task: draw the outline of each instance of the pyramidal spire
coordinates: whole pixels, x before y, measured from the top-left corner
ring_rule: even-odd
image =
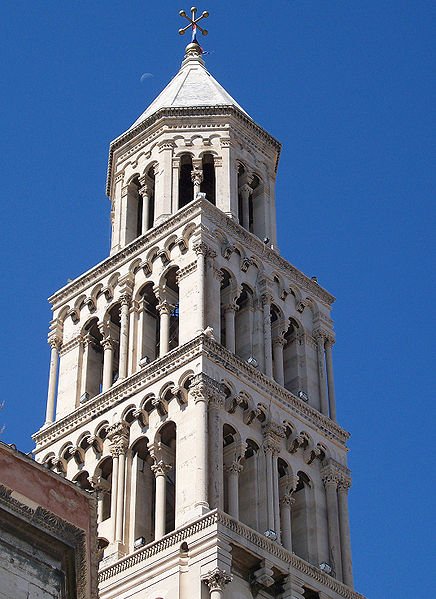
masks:
[[[157,97],[132,125],[130,129],[134,128],[147,118],[163,108],[178,108],[214,106],[234,106],[251,119],[250,116],[207,70],[202,56],[204,52],[197,39],[197,30],[205,35],[209,32],[198,25],[199,21],[210,15],[207,11],[203,12],[201,16],[196,18],[196,7],[191,8],[192,18],[188,17],[184,11],[180,11],[180,15],[188,20],[189,24],[184,28],[179,30],[179,34],[183,34],[192,27],[192,35],[191,42],[186,46],[184,58],[179,71]]]

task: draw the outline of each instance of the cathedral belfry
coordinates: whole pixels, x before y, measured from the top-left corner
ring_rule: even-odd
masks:
[[[283,599],[364,599],[353,588],[347,495],[351,483],[346,444],[349,434],[337,423],[332,361],[333,325],[330,314],[334,297],[283,258],[277,249],[274,189],[281,144],[258,125],[206,70],[196,32],[207,33],[202,27],[207,11],[197,17],[193,7],[191,17],[180,11],[193,33],[179,72],[132,126],[110,144],[107,190],[111,203],[112,238],[110,256],[51,296],[53,314],[49,334],[51,356],[46,421],[34,437],[36,459],[98,497],[98,541],[101,599],[240,599],[277,597]]]

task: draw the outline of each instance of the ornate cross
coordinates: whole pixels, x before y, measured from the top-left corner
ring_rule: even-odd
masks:
[[[182,35],[190,28],[192,28],[192,41],[196,40],[196,33],[197,27],[201,31],[203,35],[207,35],[209,32],[198,25],[199,21],[209,16],[209,12],[205,11],[197,18],[196,17],[197,11],[197,7],[191,7],[191,17],[189,17],[183,9],[179,13],[180,16],[187,19],[189,23],[186,27],[179,29],[179,34]]]

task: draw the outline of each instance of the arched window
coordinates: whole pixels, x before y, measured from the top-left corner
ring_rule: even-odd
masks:
[[[250,439],[246,439],[247,446],[243,461],[243,468],[240,474],[239,487],[239,501],[240,507],[239,514],[240,520],[255,530],[259,530],[259,507],[258,503],[259,501],[258,490],[259,486],[258,475],[258,457],[259,447],[257,443]]]
[[[310,514],[315,512],[311,511],[312,494],[312,490],[310,481],[307,475],[302,472],[298,472],[298,485],[293,495],[295,502],[292,507],[291,513],[292,523],[292,537],[293,551],[300,557],[308,561],[310,560],[309,549],[309,542],[310,526],[314,527],[314,523],[311,524]]]
[[[166,274],[164,283],[166,300],[167,300],[171,307],[168,347],[169,351],[179,346],[179,289],[177,281],[177,277],[178,267],[173,267]]]
[[[299,372],[298,339],[297,341],[298,325],[295,321],[291,320],[290,325],[284,336],[285,341],[283,350],[284,368],[284,387],[296,395],[298,395],[299,391],[303,391],[300,379]]]
[[[108,321],[106,324],[107,329],[106,333],[111,340],[112,344],[112,375],[111,380],[112,384],[118,380],[119,372],[119,353],[120,331],[120,304],[118,303],[112,307],[108,313]]]
[[[153,462],[148,449],[148,439],[142,436],[131,448],[132,463],[131,468],[131,503],[130,507],[131,521],[133,518],[133,526],[131,542],[133,544],[136,539],[143,537],[146,544],[154,540],[155,495],[154,476],[151,467]]]
[[[193,165],[192,162],[192,156],[188,154],[181,155],[180,163],[179,184],[179,209],[182,208],[194,199],[193,196],[193,190],[194,190],[192,178]]]
[[[159,458],[171,467],[167,470],[165,477],[166,481],[165,506],[165,535],[175,529],[176,486],[177,456],[176,445],[177,447],[177,434],[175,422],[167,422],[160,430],[157,439],[159,446]]]
[[[98,325],[98,318],[93,318],[84,326],[84,338],[82,354],[82,363],[81,367],[82,375],[82,386],[81,390],[80,401],[83,402],[99,394],[102,388],[103,362],[103,351],[102,342],[103,338]]]
[[[216,203],[216,181],[215,172],[214,159],[212,154],[205,154],[202,159],[203,180],[200,186],[200,191],[206,193],[206,199],[215,205]]]
[[[101,463],[98,470],[100,474],[102,491],[99,499],[98,514],[99,522],[102,522],[110,518],[111,514],[112,490],[112,474],[113,462],[112,457],[107,456]]]
[[[156,359],[159,354],[159,341],[160,323],[159,314],[157,310],[158,301],[154,293],[152,283],[148,283],[139,291],[140,298],[139,302],[141,307],[138,324],[138,337],[137,341],[138,351],[137,360],[140,366],[144,365]]]
[[[246,360],[253,356],[253,294],[251,290],[247,285],[243,284],[242,287],[242,291],[237,301],[237,310],[235,316],[235,336],[236,354],[245,360]]]

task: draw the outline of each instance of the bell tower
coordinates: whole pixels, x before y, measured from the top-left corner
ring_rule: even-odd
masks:
[[[107,185],[111,206],[112,237],[109,257],[55,293],[50,299],[54,311],[49,334],[51,356],[46,422],[34,436],[36,460],[97,495],[101,598],[180,599],[280,598],[285,599],[363,599],[353,588],[347,494],[352,479],[346,462],[348,433],[337,423],[332,358],[335,337],[330,312],[334,297],[281,256],[276,242],[275,179],[281,146],[277,140],[259,126],[207,71],[196,35],[207,12],[197,18],[194,7],[190,18],[182,11],[194,33],[179,71],[141,116],[110,145]]]

